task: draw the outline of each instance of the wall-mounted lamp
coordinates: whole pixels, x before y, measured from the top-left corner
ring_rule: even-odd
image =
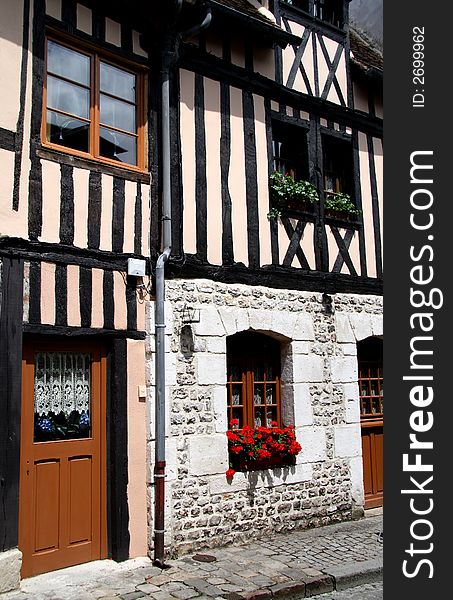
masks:
[[[325,292],[324,292],[322,296],[322,303],[324,308],[324,312],[327,314],[333,314],[332,298],[330,295]]]
[[[182,313],[182,322],[185,323],[196,323],[200,322],[200,309],[190,307],[186,305],[185,304]]]

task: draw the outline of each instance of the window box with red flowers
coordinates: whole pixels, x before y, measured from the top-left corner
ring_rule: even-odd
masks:
[[[228,479],[233,478],[236,471],[252,471],[287,466],[295,464],[295,457],[302,449],[295,436],[294,426],[280,427],[273,421],[270,428],[261,426],[254,428],[245,425],[242,429],[234,429],[239,424],[235,418],[229,423],[233,429],[227,431],[229,455],[229,468],[226,474]]]

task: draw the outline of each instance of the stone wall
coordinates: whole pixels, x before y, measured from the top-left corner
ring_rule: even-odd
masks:
[[[315,526],[353,518],[363,513],[364,496],[363,491],[356,342],[370,336],[382,336],[382,297],[338,294],[326,299],[321,293],[299,292],[241,285],[226,285],[203,280],[189,281],[167,281],[166,308],[167,471],[166,541],[172,549],[180,552],[249,539],[267,532]],[[294,466],[250,473],[236,473],[232,481],[226,479],[225,472],[228,468],[226,390],[226,337],[247,330],[259,331],[275,338],[281,342],[282,391],[282,409],[284,424],[295,424],[297,439],[303,447]],[[150,412],[149,460],[151,477],[153,459],[154,343],[152,334],[147,342],[147,377]],[[152,530],[152,486],[149,486],[150,520],[150,545]],[[152,304],[149,308],[149,332],[154,332]]]

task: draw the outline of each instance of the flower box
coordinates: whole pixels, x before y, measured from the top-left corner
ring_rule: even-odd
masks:
[[[290,198],[286,200],[283,206],[284,209],[312,213],[314,210],[314,203],[310,201],[299,200]]]
[[[283,174],[276,171],[270,175],[270,190],[271,208],[268,214],[268,219],[278,219],[284,209],[306,212],[313,212],[314,203],[319,202],[319,196],[316,188],[311,182],[303,180],[295,180],[290,174]]]
[[[229,479],[233,477],[236,471],[253,471],[279,467],[295,464],[295,457],[302,449],[295,436],[294,425],[280,428],[276,422],[272,422],[271,427],[261,427],[252,428],[245,426],[241,429],[237,429],[238,423],[234,418],[230,423],[231,428],[237,427],[227,432],[229,451],[229,457],[230,467],[226,474]]]
[[[295,455],[288,455],[286,456],[275,456],[265,459],[250,460],[244,459],[238,459],[235,457],[230,457],[230,464],[233,469],[238,472],[244,472],[264,470],[295,465]]]
[[[357,213],[356,215],[346,211],[342,211],[331,209],[326,208],[324,213],[325,217],[339,220],[353,222],[357,222],[358,217]]]

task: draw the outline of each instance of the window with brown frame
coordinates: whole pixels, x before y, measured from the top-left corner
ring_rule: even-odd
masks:
[[[360,410],[362,420],[382,419],[383,415],[384,384],[383,379],[383,343],[381,339],[372,337],[362,341],[358,345],[359,390],[360,400]]]
[[[46,47],[46,82],[44,91],[42,140],[44,145],[111,164],[120,164],[142,170],[145,168],[144,159],[144,139],[143,72],[118,63],[94,51],[79,49],[49,38]]]
[[[272,125],[272,137],[273,163],[274,171],[278,171],[283,175],[289,174],[296,180],[308,180],[309,176],[307,135],[305,130],[298,126],[282,122],[278,120],[273,120]]]
[[[353,189],[353,167],[352,146],[350,142],[338,139],[328,135],[322,135],[323,161],[324,189],[327,192],[352,194]]]
[[[246,425],[253,427],[263,426],[270,427],[272,421],[277,422],[281,427],[281,401],[280,344],[275,340],[265,335],[253,332],[242,332],[227,338],[227,393],[228,423],[233,419],[237,419],[239,429]]]

